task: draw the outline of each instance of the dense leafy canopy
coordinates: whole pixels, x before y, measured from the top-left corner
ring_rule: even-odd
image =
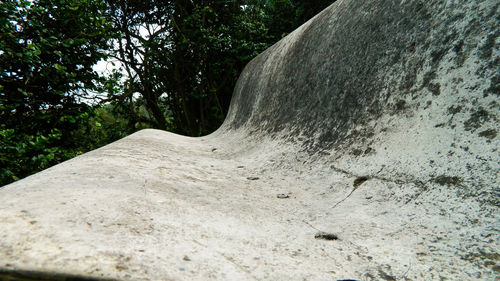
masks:
[[[111,28],[104,15],[106,7],[105,2],[93,0],[48,0],[30,1],[0,1],[0,117],[2,121],[0,125],[0,184],[29,174],[59,162],[75,154],[75,140],[71,133],[80,127],[82,120],[88,116],[88,105],[83,102],[91,91],[97,91],[100,78],[92,69],[93,65],[99,60],[105,57],[105,51],[108,47],[108,41],[111,37]]]
[[[14,0],[0,2],[0,186],[146,127],[158,128],[193,136],[210,133],[220,125],[228,109],[233,87],[240,72],[249,60],[334,1],[316,0],[305,1],[287,0],[204,0],[197,1],[180,0]],[[117,62],[118,67],[111,76],[101,76],[92,69],[102,59]]]

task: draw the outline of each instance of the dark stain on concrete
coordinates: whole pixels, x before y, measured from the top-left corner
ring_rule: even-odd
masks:
[[[441,175],[434,178],[433,181],[434,182],[440,185],[453,186],[459,185],[464,181],[460,177],[444,175]]]
[[[487,110],[480,106],[477,110],[473,111],[472,112],[469,119],[464,122],[464,127],[466,131],[474,131],[479,128],[486,122],[490,120],[492,118]]]
[[[5,281],[116,281],[117,279],[102,278],[89,276],[77,275],[58,273],[45,272],[33,271],[20,270],[0,268],[0,280]]]
[[[484,137],[490,139],[490,140],[495,138],[498,134],[497,130],[492,129],[488,129],[488,130],[483,131],[478,134],[479,136]]]

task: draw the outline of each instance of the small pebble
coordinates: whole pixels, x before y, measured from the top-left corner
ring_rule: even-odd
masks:
[[[260,178],[258,177],[247,177],[248,180],[257,180]]]
[[[278,193],[277,198],[284,199],[289,198],[289,195],[287,194],[279,194]]]

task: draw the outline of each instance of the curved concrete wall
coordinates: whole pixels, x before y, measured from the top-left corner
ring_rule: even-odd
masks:
[[[499,102],[498,4],[493,1],[378,1],[339,1],[250,62],[241,75],[236,87],[229,114],[218,134],[231,133],[239,129],[249,135],[270,137],[298,145],[300,150],[326,157],[340,168],[368,173],[381,169],[385,177],[401,177],[414,180],[431,181],[443,178],[464,182],[473,187],[472,193],[489,187],[492,179],[497,180],[498,164]],[[370,168],[349,168],[346,163],[354,161]]]
[[[18,279],[91,280],[84,278],[136,280],[493,280],[499,273],[499,136],[499,1],[339,0],[330,7],[256,58],[244,70],[236,86],[229,115],[221,128],[213,134],[202,138],[190,138],[156,130],[145,130],[0,189],[0,279]]]
[[[400,115],[428,107],[427,101],[462,103],[464,108],[470,100],[486,97],[492,93],[487,102],[495,101],[498,84],[498,61],[496,45],[498,33],[497,5],[492,1],[339,1],[253,60],[242,74],[236,88],[230,112],[224,125],[232,130],[243,126],[247,129],[269,133],[285,131],[290,136],[302,135],[313,141],[312,147],[332,148],[348,139],[353,140],[352,128],[361,125],[374,129],[369,125],[385,114]],[[464,100],[459,91],[467,87],[468,100]]]

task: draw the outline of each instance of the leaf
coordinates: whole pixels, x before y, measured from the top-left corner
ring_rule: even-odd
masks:
[[[53,67],[60,71],[64,71],[68,68],[59,64],[56,63],[52,66],[55,66]]]

